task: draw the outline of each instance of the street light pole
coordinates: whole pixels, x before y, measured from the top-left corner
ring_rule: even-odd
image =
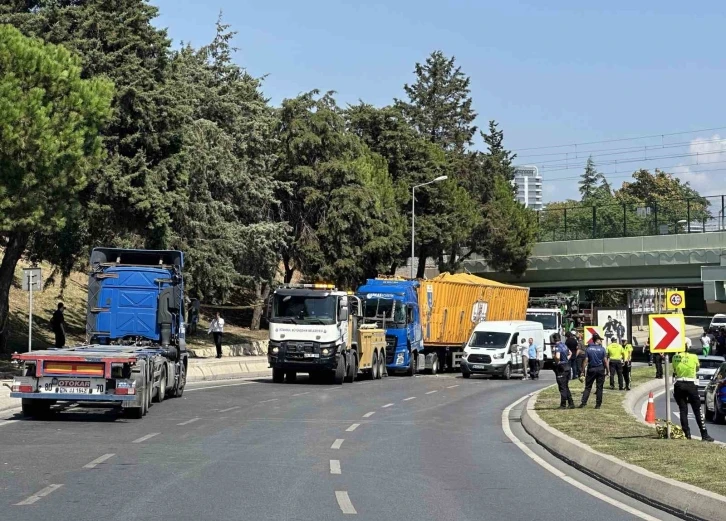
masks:
[[[448,176],[444,175],[436,178],[428,182],[412,186],[412,201],[411,224],[411,257],[410,261],[411,265],[410,272],[410,277],[412,280],[415,278],[414,267],[415,245],[415,189],[448,179]]]

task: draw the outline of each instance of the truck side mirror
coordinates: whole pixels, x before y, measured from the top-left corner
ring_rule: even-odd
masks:
[[[347,308],[341,308],[339,315],[339,320],[342,321],[347,321],[349,317],[349,312]]]

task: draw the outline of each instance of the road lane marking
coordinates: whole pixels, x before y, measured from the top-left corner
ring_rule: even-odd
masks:
[[[110,453],[108,453],[98,458],[83,466],[83,468],[90,469],[95,468],[97,465],[102,463],[113,457],[116,454]]]
[[[426,392],[425,394],[428,395],[438,392],[437,390],[433,390],[433,391]]]
[[[341,510],[343,514],[357,514],[357,512],[353,506],[347,491],[335,491],[336,499]]]
[[[201,419],[201,418],[196,417],[198,418],[192,418],[192,419],[176,424],[179,426],[183,426],[188,425]]]
[[[459,386],[459,384],[455,384],[457,385],[452,385],[447,387],[447,389],[451,389]]]
[[[34,504],[37,501],[63,486],[62,484],[52,484],[30,496],[24,500],[20,502],[15,504],[15,506],[22,506]]]
[[[413,396],[415,397],[409,397],[405,399],[402,400],[404,401],[409,401],[414,399],[417,397]]]
[[[346,429],[347,432],[352,432],[356,430],[360,425],[361,424],[355,423]]]
[[[259,403],[267,403],[279,400],[278,398],[273,398],[275,399],[270,399],[258,402]]]
[[[375,414],[375,411],[370,411],[372,412],[368,412],[362,416],[364,417],[362,418],[368,418]]]
[[[298,393],[291,395],[294,397],[305,395],[310,393],[309,390],[308,392],[304,392]]]
[[[214,389],[235,386],[250,385],[256,382],[239,382],[241,383],[226,384],[220,385],[216,385],[205,387],[185,388],[185,392],[191,392],[210,389]]]
[[[530,393],[511,404],[502,411],[502,427],[505,434],[512,442],[530,458],[545,469],[551,473],[575,487],[599,499],[646,521],[659,521],[659,519],[608,496],[590,488],[556,468],[536,454],[520,440],[514,435],[509,424],[509,415],[512,409],[525,400],[531,397]]]
[[[233,410],[238,409],[241,407],[239,406],[235,406],[227,408],[218,411],[219,413],[223,413],[228,412]]]
[[[382,408],[386,408],[390,407],[394,405],[393,403],[389,403],[383,406],[382,407]]]
[[[330,460],[330,474],[333,474],[338,475],[342,474],[340,462],[339,460]]]
[[[340,449],[344,441],[344,439],[336,439],[331,446],[331,449],[336,450]]]
[[[133,441],[132,443],[137,443],[135,444],[141,443],[150,439],[160,434],[161,433],[152,433],[147,435],[146,435],[139,438]]]

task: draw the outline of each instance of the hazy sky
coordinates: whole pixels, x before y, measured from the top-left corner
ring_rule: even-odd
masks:
[[[616,187],[637,168],[661,166],[687,180],[704,194],[726,194],[726,108],[723,103],[726,72],[723,47],[726,23],[726,2],[720,0],[689,2],[662,0],[587,2],[568,0],[483,0],[475,1],[391,0],[387,2],[326,0],[252,2],[245,0],[151,0],[162,11],[157,25],[167,28],[174,43],[206,44],[212,37],[219,10],[238,33],[236,61],[256,76],[267,75],[263,89],[274,103],[314,88],[336,91],[341,105],[361,100],[382,106],[403,95],[402,85],[413,81],[413,67],[435,49],[454,56],[464,72],[471,77],[471,89],[480,128],[494,118],[504,131],[507,146],[520,154],[519,163],[538,165],[545,180],[545,200],[557,200],[578,195],[576,182],[589,151]],[[584,143],[656,135],[647,139],[588,144]],[[525,150],[571,144],[579,146]],[[599,4],[604,7],[587,7],[582,4]]]

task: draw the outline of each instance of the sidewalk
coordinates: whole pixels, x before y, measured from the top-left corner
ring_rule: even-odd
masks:
[[[190,358],[187,376],[187,383],[236,378],[255,373],[269,374],[270,370],[266,356],[230,356],[219,359],[213,358]],[[10,389],[3,384],[11,385],[12,380],[0,380],[0,412],[20,407],[20,400],[9,397]]]

